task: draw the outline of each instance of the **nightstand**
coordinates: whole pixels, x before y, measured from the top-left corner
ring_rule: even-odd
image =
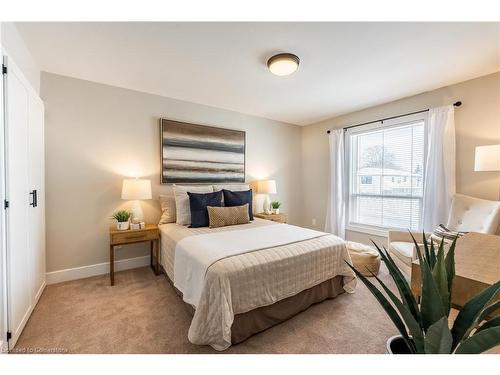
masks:
[[[283,223],[287,223],[287,215],[283,213],[275,214],[256,213],[252,216],[259,218],[276,222]]]
[[[153,224],[147,224],[145,229],[129,230],[117,230],[116,227],[111,227],[109,231],[110,237],[110,284],[114,286],[114,246],[131,244],[141,242],[150,242],[151,266],[156,275],[160,275],[159,264],[159,230],[157,225]]]

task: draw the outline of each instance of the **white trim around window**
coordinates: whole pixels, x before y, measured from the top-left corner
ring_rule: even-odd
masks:
[[[427,142],[426,138],[427,112],[397,118],[381,122],[377,122],[345,130],[345,141],[346,185],[345,191],[346,211],[346,230],[386,237],[389,229],[407,230],[406,229],[420,230],[422,226],[422,198],[423,192],[425,160]],[[411,135],[401,138],[403,142],[410,140],[408,150],[403,145],[391,145],[391,141],[387,141],[382,137],[379,148],[383,148],[381,166],[373,162],[373,167],[361,167],[360,161],[361,157],[357,147],[361,147],[360,142],[367,144],[371,142],[378,147],[377,141],[367,139],[372,135],[385,134],[389,130],[397,131],[397,128],[411,128]],[[387,165],[386,154],[386,149],[391,150],[391,156],[395,159],[392,167]],[[378,207],[375,201],[380,201],[380,216],[377,212]],[[389,208],[384,208],[384,203],[389,204]],[[369,203],[371,197],[374,201],[373,205]],[[373,184],[372,191],[368,188]],[[352,162],[358,163],[353,167]],[[418,133],[418,138],[413,135]]]

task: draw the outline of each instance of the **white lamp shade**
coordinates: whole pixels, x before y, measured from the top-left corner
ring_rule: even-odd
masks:
[[[146,179],[124,179],[122,189],[121,198],[125,200],[135,200],[152,199],[151,184],[150,180]]]
[[[257,181],[257,192],[263,194],[275,194],[277,193],[275,180],[265,180],[261,181]]]
[[[474,171],[500,171],[500,144],[496,145],[479,146],[475,148],[475,162]]]

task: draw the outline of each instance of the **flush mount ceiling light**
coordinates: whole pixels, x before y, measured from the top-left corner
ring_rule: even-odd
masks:
[[[273,56],[268,60],[267,65],[270,72],[276,75],[281,76],[286,76],[291,74],[295,72],[298,68],[300,60],[296,55],[288,53],[282,53]]]

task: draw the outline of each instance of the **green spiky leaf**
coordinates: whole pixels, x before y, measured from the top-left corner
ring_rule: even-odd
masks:
[[[455,251],[456,243],[458,237],[455,237],[455,238],[452,242],[448,251],[445,258],[445,264],[448,281],[448,288],[450,296],[451,296],[452,292],[452,285],[455,274],[455,262],[454,255]]]
[[[425,353],[430,354],[450,354],[453,340],[451,333],[448,327],[448,322],[447,317],[442,317],[442,318],[430,326],[426,334],[424,342],[425,348]]]
[[[445,242],[441,241],[438,251],[437,258],[436,262],[432,271],[432,275],[437,288],[441,297],[442,303],[446,316],[448,316],[450,310],[450,306],[451,298],[448,286],[448,280],[444,256],[444,243]]]
[[[478,319],[478,322],[481,322],[486,319],[493,313],[497,310],[500,309],[500,300],[497,300],[497,301],[488,306],[484,308],[480,315]]]
[[[429,245],[427,239],[425,235],[425,232],[422,232],[422,242],[424,246],[424,253],[425,257],[427,260],[430,259],[430,254]],[[410,233],[412,236],[415,246],[419,246],[418,245],[415,239],[411,233],[410,231]]]
[[[412,234],[412,238],[416,247],[417,253],[419,260],[422,281],[421,300],[421,305],[422,325],[425,333],[429,327],[443,317],[447,315],[445,311],[439,291],[435,283],[428,263],[422,256],[422,254],[415,239]],[[427,240],[424,237],[424,245]],[[433,250],[431,245],[431,247],[431,253]]]
[[[481,331],[489,328],[496,327],[500,326],[500,316],[498,316],[494,318],[488,321],[487,321],[478,328],[474,334],[476,334]]]
[[[453,342],[453,349],[463,340],[468,337],[471,330],[475,327],[480,316],[485,307],[492,299],[500,289],[500,281],[499,281],[487,288],[467,302],[460,311],[456,319],[452,328]]]
[[[431,270],[435,267],[436,261],[436,251],[434,242],[431,237],[431,243],[429,255],[429,262],[428,260],[429,267]]]
[[[490,349],[496,346],[500,345],[500,327],[493,327],[482,331],[473,335],[460,343],[455,352],[457,354],[478,354]]]
[[[406,327],[397,312],[391,304],[383,294],[364,276],[358,271],[350,264],[347,262],[345,263],[353,270],[356,275],[363,283],[377,300],[385,311],[400,333],[409,349],[413,353],[417,351],[412,340],[410,339],[406,329]]]
[[[376,243],[372,241],[389,271],[389,272],[397,287],[401,298],[404,304],[411,312],[416,321],[421,325],[421,316],[419,308],[418,310],[418,305],[409,285],[407,280],[399,269],[390,255],[385,248],[383,252]]]
[[[424,352],[424,339],[422,329],[419,323],[415,319],[411,312],[381,280],[374,273],[370,271],[373,277],[377,280],[391,300],[394,305],[403,319],[414,341],[417,352],[422,353]]]

